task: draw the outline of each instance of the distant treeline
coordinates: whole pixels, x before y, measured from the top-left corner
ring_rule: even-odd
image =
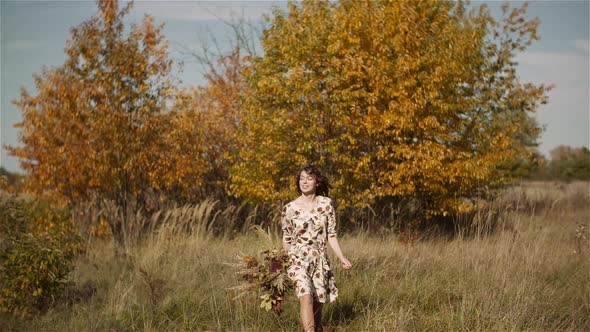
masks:
[[[11,172],[5,169],[4,167],[0,166],[0,190],[6,190],[12,192],[21,192],[24,185],[24,180],[25,176],[23,174],[15,172]]]
[[[564,181],[583,180],[590,180],[590,150],[586,147],[577,148],[568,146],[561,145],[551,150],[549,159],[539,156],[537,164],[529,170],[529,172],[523,177],[538,180]]]

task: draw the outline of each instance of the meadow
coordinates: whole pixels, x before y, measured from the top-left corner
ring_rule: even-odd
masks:
[[[336,257],[330,255],[340,293],[336,302],[324,306],[324,331],[349,330],[390,331],[401,330],[569,330],[590,330],[590,296],[589,243],[590,187],[586,181],[567,184],[529,182],[507,189],[486,208],[485,214],[473,228],[457,228],[450,237],[422,236],[410,237],[398,232],[340,232],[339,237],[342,248],[355,266],[347,272],[338,265]],[[108,239],[88,238],[85,254],[78,258],[71,279],[74,284],[61,302],[42,315],[25,320],[5,319],[0,330],[87,331],[173,331],[196,330],[299,331],[297,298],[291,293],[284,304],[282,316],[277,316],[260,308],[255,294],[237,298],[233,287],[240,284],[233,265],[239,255],[280,246],[280,235],[276,227],[263,231],[250,229],[242,234],[229,236],[214,235],[205,225],[212,216],[211,201],[194,208],[192,233],[178,232],[174,227],[187,215],[171,216],[171,222],[139,243],[122,249]]]

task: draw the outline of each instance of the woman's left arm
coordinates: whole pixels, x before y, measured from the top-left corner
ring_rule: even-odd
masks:
[[[333,236],[335,237],[329,237],[327,242],[331,245],[330,246],[336,255],[340,260],[344,269],[350,269],[352,266],[351,262],[344,256],[340,247],[337,237]]]
[[[332,204],[332,201],[330,200],[326,208],[327,218],[327,230],[328,242],[330,246],[336,255],[340,260],[342,264],[345,269],[349,269],[353,266],[350,262],[343,254],[337,238],[336,225],[335,210]]]

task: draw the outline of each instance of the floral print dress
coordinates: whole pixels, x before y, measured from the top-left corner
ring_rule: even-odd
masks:
[[[288,275],[294,282],[297,296],[301,297],[306,294],[310,294],[314,301],[323,303],[335,301],[338,294],[326,249],[327,237],[336,237],[336,226],[335,213],[330,197],[317,196],[316,206],[310,211],[299,207],[291,202],[284,206],[281,213],[281,225],[283,233],[283,241],[290,245],[289,254],[291,262],[290,266],[287,270]]]

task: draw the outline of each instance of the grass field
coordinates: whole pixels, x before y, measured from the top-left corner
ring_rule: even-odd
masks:
[[[340,296],[337,301],[324,307],[324,330],[454,330],[590,330],[590,249],[588,238],[590,207],[589,183],[575,183],[567,185],[529,183],[508,190],[495,202],[499,215],[494,233],[465,236],[459,231],[453,238],[402,240],[399,235],[339,234],[341,246],[354,265],[353,270],[343,271],[331,255]],[[197,232],[190,236],[175,234],[164,229],[143,243],[124,250],[117,249],[111,241],[89,240],[86,254],[78,259],[72,279],[77,286],[66,297],[70,300],[51,309],[45,314],[25,321],[7,320],[2,325],[8,330],[104,331],[135,330],[149,331],[174,330],[299,330],[298,303],[293,295],[287,299],[281,317],[260,309],[255,295],[236,298],[230,288],[239,284],[234,268],[226,263],[234,263],[238,254],[254,254],[259,250],[281,245],[278,234],[266,236],[254,231],[231,239],[210,236],[207,232]]]

